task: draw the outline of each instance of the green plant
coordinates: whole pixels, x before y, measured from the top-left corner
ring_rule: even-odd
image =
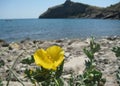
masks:
[[[120,47],[116,46],[118,47],[113,47],[112,51],[115,53],[116,57],[119,57],[117,58],[118,66],[119,66],[116,74],[117,80],[117,81],[120,85],[120,62],[119,64],[120,60],[120,57],[119,59],[120,55]]]
[[[0,86],[3,86],[2,81],[0,78]]]
[[[113,47],[112,51],[115,53],[116,57],[120,57],[120,47],[116,46],[118,47]]]
[[[4,66],[5,64],[6,63],[2,60],[0,60],[0,67]],[[2,81],[0,76],[0,86],[3,86]]]
[[[2,60],[0,60],[0,67],[4,66],[5,64],[6,63]]]
[[[74,82],[71,82],[73,84],[74,83],[75,86],[104,86],[104,85],[106,81],[106,79],[102,78],[102,72],[101,71],[96,69],[96,65],[94,61],[94,55],[96,51],[97,53],[100,49],[100,45],[96,43],[95,42],[93,38],[92,38],[90,42],[90,43],[89,47],[83,49],[84,53],[86,54],[89,59],[90,60],[86,61],[86,68],[83,74],[84,75],[78,75],[75,77],[73,78],[72,76],[70,80],[72,79],[73,80],[74,78]]]
[[[102,72],[101,71],[96,69],[96,65],[94,61],[94,54],[100,50],[100,46],[97,42],[96,44],[93,38],[92,38],[90,42],[90,44],[88,48],[84,48],[84,52],[87,56],[89,59],[90,60],[86,61],[86,67],[85,71],[83,75],[85,86],[101,86],[101,82],[102,84],[102,86],[104,86],[104,84],[106,80],[102,78]]]
[[[120,66],[117,71],[116,78],[117,76],[117,81],[120,85]]]
[[[21,61],[22,64],[26,64],[30,65],[30,64],[34,63],[34,59],[32,55],[31,57],[26,58]]]
[[[64,83],[61,77],[63,71],[64,59],[63,61],[64,57],[64,53],[62,49],[60,47],[56,46],[54,46],[47,48],[47,50],[46,51],[42,49],[38,49],[33,56],[29,57],[30,58],[24,59],[22,60],[21,63],[31,65],[29,64],[36,63],[37,66],[38,64],[38,67],[31,69],[26,69],[24,73],[27,75],[25,77],[29,79],[30,79],[31,82],[36,86],[38,83],[38,85],[47,86],[63,86],[64,84]],[[59,66],[60,61],[61,63]],[[42,63],[39,63],[40,62]]]
[[[42,67],[37,67],[33,69],[26,69],[24,73],[27,75],[25,77],[30,79],[31,82],[36,85],[36,84],[44,86],[54,86],[52,85],[59,86],[63,86],[63,81],[60,77],[62,74],[64,62],[64,60],[61,65],[58,67],[56,71],[50,70],[48,70]],[[33,60],[34,58],[33,57],[30,57],[26,59],[21,60],[23,61],[21,62],[25,64],[29,64],[30,66],[30,64],[35,62]],[[31,63],[28,63],[29,60]],[[31,59],[29,58],[33,58]],[[25,62],[26,60],[26,63]]]

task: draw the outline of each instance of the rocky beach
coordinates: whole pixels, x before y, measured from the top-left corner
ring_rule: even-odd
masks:
[[[33,86],[28,79],[24,78],[24,72],[26,68],[30,68],[35,66],[35,64],[30,65],[30,66],[20,63],[22,59],[29,57],[38,49],[41,48],[45,49],[50,46],[54,45],[58,45],[62,47],[64,49],[65,53],[65,60],[63,76],[62,77],[66,79],[67,78],[69,78],[69,75],[71,71],[75,74],[82,74],[85,68],[85,60],[87,60],[88,59],[86,55],[84,54],[83,49],[88,46],[90,42],[90,38],[86,38],[88,39],[69,39],[51,40],[28,40],[30,39],[23,40],[19,42],[14,42],[8,43],[3,40],[0,40],[0,60],[2,63],[3,61],[5,65],[0,68],[0,78],[1,78],[3,82],[3,86],[6,86],[8,74],[8,66],[11,67],[14,63],[17,57],[17,60],[13,68],[13,70],[16,74],[16,75],[25,85],[26,86]],[[117,71],[120,66],[120,60],[116,57],[114,52],[111,49],[116,46],[120,46],[120,37],[107,37],[105,38],[95,39],[95,42],[100,44],[101,50],[100,48],[99,52],[95,53],[95,62],[98,70],[99,68],[103,74],[103,78],[106,78],[106,81],[105,86],[120,86],[118,82],[117,84],[117,79],[116,75]],[[10,86],[22,86],[22,84],[18,82],[17,81],[15,77],[12,77],[10,82],[9,85]]]

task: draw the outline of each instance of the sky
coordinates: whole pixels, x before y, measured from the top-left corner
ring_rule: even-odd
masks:
[[[0,19],[16,19],[31,18],[38,18],[40,14],[42,14],[44,12],[50,7],[61,4],[65,2],[65,0],[0,0]],[[106,7],[116,3],[120,2],[120,0],[73,0],[71,1],[83,3],[96,6],[102,7]]]

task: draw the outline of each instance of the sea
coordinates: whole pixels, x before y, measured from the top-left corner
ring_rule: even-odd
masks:
[[[85,38],[93,36],[94,37],[99,38],[107,36],[120,36],[120,20],[101,19],[100,19],[0,19],[0,39],[10,42],[15,41],[20,41],[28,38],[32,40],[50,40],[63,39],[67,38],[70,39]]]

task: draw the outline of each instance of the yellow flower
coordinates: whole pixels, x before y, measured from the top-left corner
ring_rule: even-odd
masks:
[[[47,50],[42,49],[38,49],[34,54],[33,56],[34,56],[35,61],[36,65],[41,66],[46,69],[51,69],[56,70],[59,65],[61,64],[64,59],[64,53],[63,49],[58,46],[52,46],[46,49]]]

